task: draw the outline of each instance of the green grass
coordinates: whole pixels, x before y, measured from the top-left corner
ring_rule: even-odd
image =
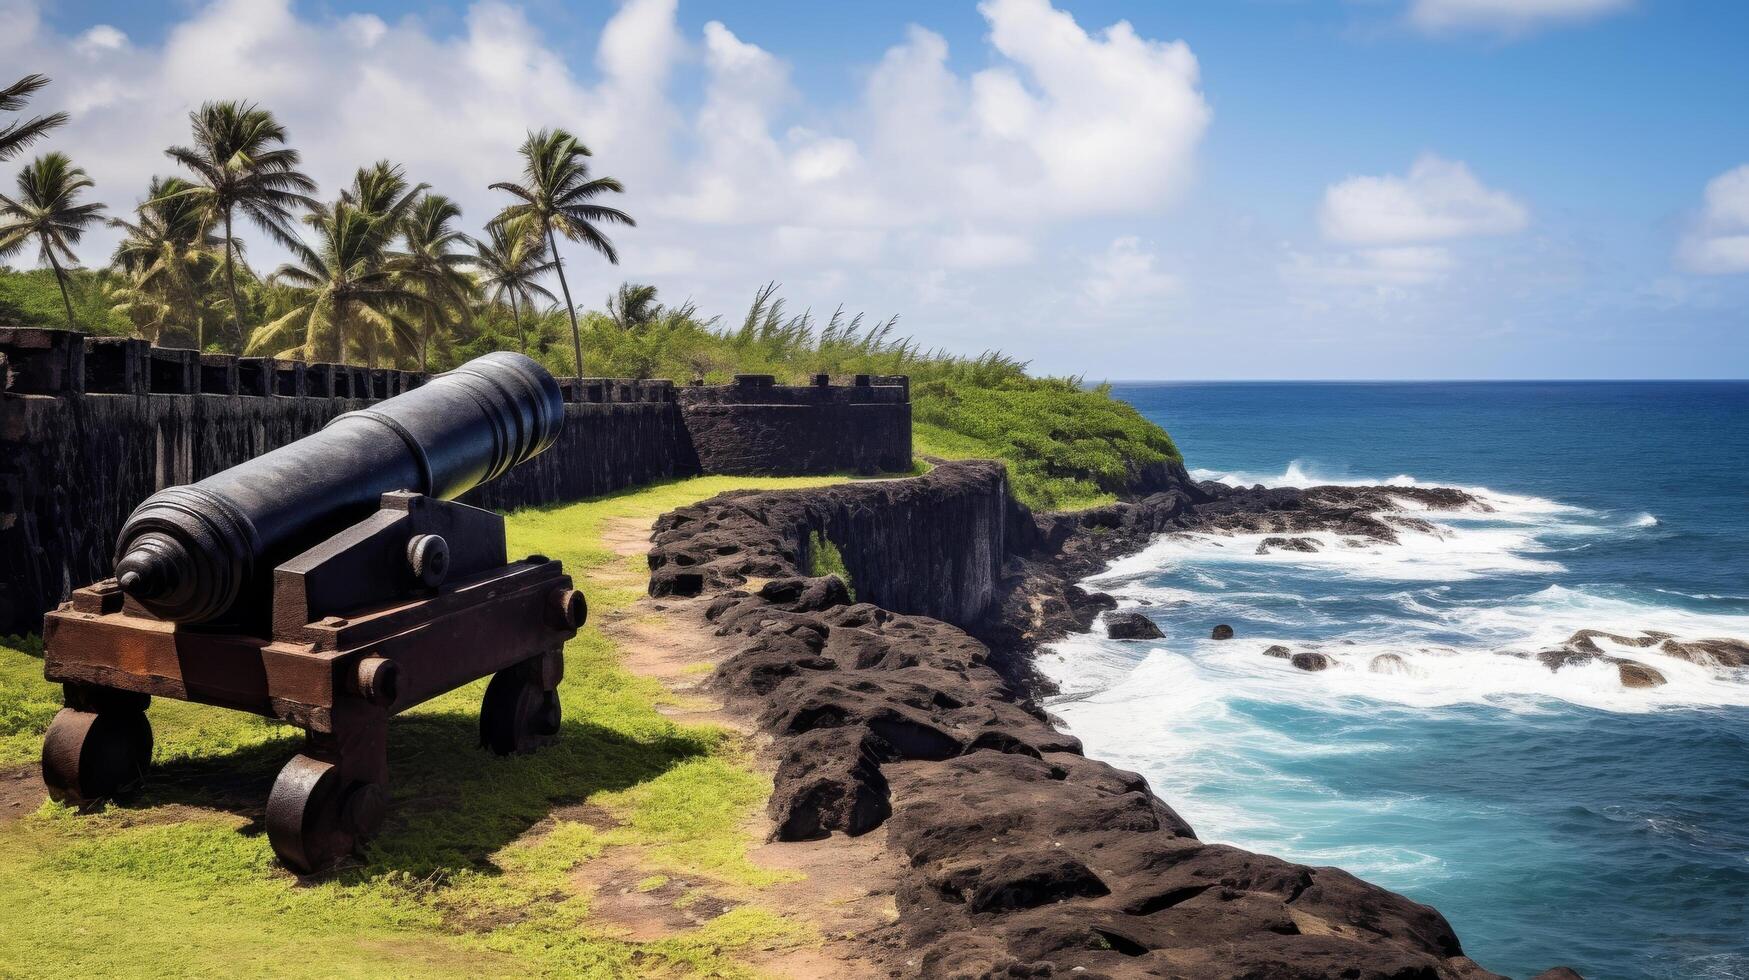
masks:
[[[0,324],[13,323],[23,326],[38,326],[59,329],[67,329],[66,312],[53,271],[48,269],[21,271],[0,267]],[[115,312],[110,301],[103,294],[104,273],[88,270],[75,270],[69,274],[69,295],[78,329],[87,333],[107,335],[127,335],[133,332],[132,324],[121,314]]]
[[[855,596],[855,586],[839,548],[831,539],[819,532],[813,532],[810,537],[809,549],[811,564],[810,574],[815,576],[836,575],[844,582],[853,600]]]
[[[1136,470],[1143,465],[1182,458],[1169,435],[1126,403],[1111,397],[1105,385],[1088,389],[1071,380],[1018,377],[969,384],[946,377],[913,384],[914,452],[946,458],[993,458],[1006,462],[1015,495],[1030,506],[1043,509],[1072,509],[1108,503],[1130,487]]]
[[[654,681],[624,671],[611,640],[590,624],[567,647],[563,732],[558,743],[530,756],[499,760],[476,747],[480,682],[399,716],[391,726],[392,815],[362,863],[307,885],[277,867],[256,819],[277,768],[298,749],[297,732],[244,714],[156,699],[150,712],[157,738],[154,774],[139,799],[83,815],[51,803],[0,828],[0,976],[517,976],[616,977],[635,972],[746,976],[743,951],[813,941],[811,932],[758,906],[758,890],[784,877],[748,861],[748,821],[770,790],[750,765],[749,746],[720,728],[676,725],[656,710],[670,695]],[[538,552],[562,560],[589,596],[592,621],[628,605],[642,593],[643,562],[618,557],[602,539],[605,521],[648,517],[731,488],[814,486],[820,479],[705,478],[675,482],[576,504],[519,512],[508,519],[512,555]],[[580,868],[618,849],[647,877],[683,875],[750,897],[749,903],[669,939],[637,943],[591,923],[589,889],[573,880]],[[12,643],[0,647],[0,771],[32,761],[60,695],[41,678],[41,655]],[[572,818],[575,803],[588,803],[613,818],[601,828]]]

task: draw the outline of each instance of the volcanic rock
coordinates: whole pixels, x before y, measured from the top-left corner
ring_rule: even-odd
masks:
[[[1369,664],[1369,671],[1376,673],[1395,674],[1408,672],[1408,665],[1401,655],[1393,653],[1385,653],[1373,657]]]
[[[1304,671],[1313,672],[1325,670],[1331,665],[1331,661],[1325,654],[1314,652],[1302,652],[1292,656],[1290,662],[1294,667]]]
[[[1115,639],[1159,639],[1164,635],[1154,622],[1140,613],[1129,612],[1107,615],[1105,623],[1108,637]]]
[[[873,736],[866,727],[811,730],[784,745],[768,809],[776,825],[773,839],[789,841],[820,839],[837,830],[854,837],[880,826],[891,814],[887,784],[872,746]]]
[[[1570,646],[1539,652],[1535,657],[1553,672],[1567,666],[1597,661],[1602,661],[1616,666],[1622,685],[1629,688],[1642,688],[1659,686],[1666,683],[1666,679],[1661,672],[1640,662],[1591,652],[1585,649]]]
[[[1615,661],[1622,685],[1628,688],[1646,688],[1664,685],[1667,681],[1662,673],[1651,667],[1633,660],[1620,659]]]
[[[1276,644],[1268,646],[1264,649],[1263,654],[1267,656],[1286,659],[1292,656],[1291,649],[1283,645]]]
[[[1235,634],[1232,626],[1225,624],[1221,624],[1215,626],[1211,631],[1211,639],[1218,640],[1225,640],[1232,639]]]
[[[1079,741],[1057,731],[984,642],[940,620],[849,600],[840,581],[801,574],[809,530],[852,523],[840,509],[857,508],[855,520],[878,521],[889,496],[920,514],[930,493],[951,491],[961,471],[991,464],[948,462],[924,478],[845,488],[728,495],[663,516],[650,558],[653,595],[703,594],[696,602],[674,600],[675,616],[695,609],[726,646],[710,684],[758,720],[777,762],[770,808],[779,841],[879,830],[900,859],[894,930],[882,943],[902,949],[911,974],[932,977],[1158,976],[1188,978],[1499,980],[1468,959],[1440,913],[1333,868],[1313,868],[1197,839],[1191,827],[1137,775],[1082,756]],[[1016,555],[994,595],[989,619],[971,625],[1016,652],[1109,607],[1108,598],[1072,586],[1117,554],[1183,522],[1202,505],[1223,501],[1236,521],[1272,521],[1269,505],[1322,508],[1320,521],[1364,522],[1360,495],[1345,493],[1353,516],[1337,519],[1316,494],[1201,488],[1178,475],[1169,490],[1085,516],[1012,513],[1008,534]],[[952,566],[934,554],[852,555],[844,556],[899,575],[911,564],[929,565],[931,576]],[[867,578],[853,566],[860,596]],[[1225,624],[1210,635],[1232,637]]]
[[[1662,652],[1704,666],[1714,665],[1733,668],[1749,666],[1749,643],[1730,639],[1713,639],[1685,642],[1665,638],[1659,647]]]
[[[1308,553],[1315,553],[1321,551],[1321,543],[1316,539],[1308,537],[1290,537],[1271,536],[1263,539],[1258,546],[1255,553],[1259,555],[1266,555],[1275,550]]]

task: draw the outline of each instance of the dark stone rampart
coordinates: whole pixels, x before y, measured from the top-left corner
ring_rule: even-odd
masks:
[[[701,464],[709,472],[729,474],[823,474],[837,472],[888,472],[908,469],[911,464],[911,410],[908,385],[903,380],[857,376],[851,386],[833,386],[823,383],[805,386],[780,386],[769,375],[741,375],[729,386],[680,388],[678,397]]]
[[[969,460],[945,464],[919,478],[841,484],[801,493],[748,491],[731,493],[664,516],[657,529],[660,542],[668,530],[691,543],[690,547],[652,551],[652,594],[693,595],[743,586],[746,575],[790,575],[812,566],[811,539],[818,532],[838,548],[859,598],[895,612],[927,616],[963,626],[978,622],[993,603],[1007,556],[1010,508],[1005,467],[993,461]],[[778,564],[748,566],[745,538],[758,537],[761,548],[780,557]],[[690,525],[697,520],[715,525],[701,538]],[[724,536],[723,550],[714,551],[707,545]]]
[[[115,537],[134,506],[158,489],[203,478],[312,433],[342,413],[425,384],[424,373],[155,348],[137,339],[86,337],[74,332],[0,326],[0,634],[35,632],[43,615],[76,588],[109,574]],[[576,500],[669,478],[709,473],[801,473],[904,471],[911,466],[908,386],[902,378],[856,379],[850,384],[791,387],[764,382],[678,388],[670,381],[562,378],[567,424],[554,448],[462,498],[469,503],[501,510]]]

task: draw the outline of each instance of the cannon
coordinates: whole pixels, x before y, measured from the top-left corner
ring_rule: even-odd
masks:
[[[563,646],[584,623],[588,607],[559,562],[538,555],[509,562],[502,516],[453,499],[551,447],[565,421],[560,388],[536,361],[503,351],[481,357],[404,394],[337,417],[311,435],[196,483],[162,490],[139,505],[120,531],[112,578],[79,589],[44,621],[44,676],[63,685],[65,704],[45,733],[42,773],[52,798],[80,805],[138,788],[152,760],[152,730],[145,713],[156,696],[258,713],[305,729],[304,748],[281,769],[268,798],[264,820],[273,851],[294,872],[317,873],[341,860],[381,826],[388,803],[387,727],[390,716],[489,675],[479,717],[481,746],[501,755],[533,751],[559,734]]]

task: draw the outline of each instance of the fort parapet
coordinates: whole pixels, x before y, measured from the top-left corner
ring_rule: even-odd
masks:
[[[197,480],[312,433],[341,413],[425,384],[424,373],[156,348],[140,340],[0,325],[0,635],[36,631],[42,616],[78,587],[109,574],[116,534],[133,507],[158,489]],[[719,386],[605,378],[563,379],[567,424],[554,448],[462,498],[467,502],[498,509],[571,501],[668,478],[704,474],[806,474],[897,472],[911,467],[911,416],[907,378],[857,376],[845,384],[816,375],[811,385],[778,385],[771,376],[749,375]]]

